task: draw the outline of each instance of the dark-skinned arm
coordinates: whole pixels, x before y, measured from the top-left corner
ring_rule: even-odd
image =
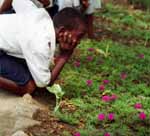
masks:
[[[71,56],[74,50],[78,44],[78,43],[77,39],[72,36],[72,34],[67,31],[66,31],[62,33],[59,33],[59,38],[58,36],[59,43],[59,47],[60,53],[57,57],[56,55],[56,59],[54,60],[56,60],[55,64],[56,64],[52,70],[51,75],[51,81],[49,85],[50,85],[50,86],[54,84],[54,83],[61,71],[64,66],[67,62]]]
[[[71,51],[65,51],[58,56],[56,58],[56,64],[53,69],[51,73],[51,81],[49,85],[50,85],[50,86],[54,84],[55,81],[60,73],[64,66],[67,62],[71,56],[73,52],[73,50]]]
[[[12,0],[4,0],[4,2],[3,2],[1,7],[0,8],[0,14],[10,9],[12,4]]]

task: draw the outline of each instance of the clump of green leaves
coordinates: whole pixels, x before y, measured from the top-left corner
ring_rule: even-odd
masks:
[[[106,47],[105,51],[101,49],[98,49],[97,47],[96,52],[103,55],[104,55],[105,59],[106,58],[110,55],[109,50],[109,43]]]
[[[56,105],[54,109],[54,113],[55,112],[59,109],[60,103],[64,94],[64,93],[61,88],[59,84],[55,84],[51,87],[47,87],[47,90],[51,93],[53,93],[56,97]]]

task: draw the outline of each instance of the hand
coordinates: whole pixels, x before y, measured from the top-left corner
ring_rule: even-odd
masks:
[[[64,32],[59,33],[59,37],[58,38],[60,45],[60,50],[73,50],[76,46],[78,43],[77,44],[77,39],[72,35],[73,34],[68,31],[64,31]]]

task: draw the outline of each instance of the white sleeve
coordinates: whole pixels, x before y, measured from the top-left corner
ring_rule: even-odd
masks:
[[[24,13],[32,11],[38,9],[36,5],[30,0],[13,0],[12,5],[14,9],[16,12],[17,13]]]
[[[26,58],[27,64],[28,66],[32,76],[35,82],[38,87],[45,87],[50,83],[51,75],[49,65],[50,60],[47,56],[42,53],[37,52],[33,52],[33,54],[31,55],[25,55],[25,60]]]
[[[51,77],[50,66],[50,61],[52,60],[51,56],[51,49],[48,45],[48,41],[45,39],[38,38],[41,40],[35,40],[28,43],[22,44],[22,52],[25,59],[27,63],[29,70],[30,71],[33,78],[35,82],[38,87],[43,87],[47,86],[50,82]]]

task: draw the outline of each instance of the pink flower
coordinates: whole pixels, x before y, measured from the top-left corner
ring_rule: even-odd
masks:
[[[80,65],[80,61],[75,61],[74,64],[75,67],[80,67],[81,63]]]
[[[104,91],[105,90],[105,86],[104,85],[100,85],[99,88],[100,91]]]
[[[120,78],[121,76],[122,81],[123,80],[127,78],[127,74],[125,73],[121,73]]]
[[[88,51],[92,52],[93,50],[94,52],[94,48],[88,48]]]
[[[137,56],[141,59],[143,59],[145,57],[144,54],[140,54]]]
[[[105,102],[109,102],[111,100],[110,97],[111,96],[105,95],[103,97],[102,95],[102,100]]]
[[[146,118],[146,114],[143,112],[142,111],[139,115],[139,117],[141,120],[145,120]]]
[[[105,133],[104,136],[112,136],[108,133]]]
[[[140,103],[136,103],[134,106],[135,109],[142,109],[142,104]]]
[[[104,84],[108,84],[109,82],[109,80],[103,80],[103,81]]]
[[[110,121],[114,120],[114,113],[109,113],[108,116],[108,118]]]
[[[92,80],[87,80],[86,82],[87,86],[90,86],[88,87],[92,86],[93,82]]]
[[[105,119],[105,115],[102,113],[98,115],[98,120],[103,121]]]
[[[117,99],[118,98],[117,95],[114,94],[110,96],[110,99],[113,101]]]
[[[78,132],[77,132],[73,135],[76,136],[80,136],[82,135]]]
[[[91,56],[87,56],[87,61],[92,61],[93,59],[93,57]]]

